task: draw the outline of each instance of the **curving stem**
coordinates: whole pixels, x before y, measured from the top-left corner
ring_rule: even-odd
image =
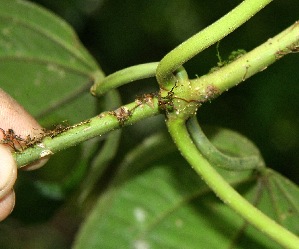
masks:
[[[267,216],[241,196],[235,189],[231,187],[203,156],[196,147],[191,138],[185,124],[185,121],[179,118],[172,117],[166,121],[170,133],[173,139],[183,156],[200,176],[221,200],[240,215],[248,222],[267,235],[275,241],[286,248],[294,249],[299,247],[299,238]]]
[[[197,121],[196,117],[192,117],[191,119],[187,121],[187,127],[191,137],[195,144],[197,148],[209,162],[215,166],[229,170],[239,171],[244,170],[257,169],[265,167],[264,162],[260,154],[258,149],[248,140],[245,141],[247,145],[247,147],[243,149],[247,151],[250,147],[250,155],[231,156],[220,151],[214,146],[206,136],[199,125]]]
[[[198,33],[193,36],[178,46],[167,54],[160,62],[158,66],[156,75],[158,83],[162,89],[169,90],[171,89],[171,85],[170,85],[172,77],[172,73],[190,59],[205,49],[214,44],[232,32],[239,27],[273,0],[244,0],[244,1],[224,16],[217,21]]]

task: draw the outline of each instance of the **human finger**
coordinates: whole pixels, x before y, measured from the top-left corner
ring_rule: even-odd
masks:
[[[15,161],[9,149],[4,146],[5,145],[0,145],[0,154],[1,158],[0,163],[0,199],[7,195],[10,190],[12,189],[17,177],[17,166]]]
[[[7,131],[8,129],[12,129],[14,133],[21,138],[26,139],[28,135],[31,137],[39,136],[43,132],[42,128],[36,120],[15,100],[9,95],[0,88],[0,127],[3,131]],[[27,169],[35,169],[40,167],[46,163],[47,159],[42,159],[38,161],[25,167]],[[0,133],[0,139],[3,139],[4,134]]]
[[[10,214],[13,209],[15,202],[15,195],[13,190],[12,189],[17,177],[17,166],[15,160],[14,160],[10,150],[6,147],[4,145],[0,145],[0,154],[1,158],[0,163],[0,222],[4,219]]]
[[[0,222],[4,220],[12,211],[14,207],[15,203],[15,194],[13,190],[11,189],[9,193],[1,199],[0,200]]]

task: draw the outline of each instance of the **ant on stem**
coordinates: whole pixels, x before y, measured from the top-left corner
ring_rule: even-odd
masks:
[[[29,135],[26,139],[21,138],[20,136],[16,135],[13,129],[8,129],[6,132],[4,129],[0,128],[0,132],[1,131],[3,135],[3,139],[0,142],[0,143],[9,145],[14,151],[19,152],[24,149],[22,143],[28,144],[26,143],[31,141],[31,139]]]

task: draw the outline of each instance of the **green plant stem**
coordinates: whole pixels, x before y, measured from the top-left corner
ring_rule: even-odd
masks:
[[[93,86],[91,88],[91,93],[96,96],[100,96],[104,94],[108,91],[112,89],[116,88],[122,85],[138,80],[147,78],[154,77],[156,73],[156,69],[158,64],[158,62],[151,62],[153,63],[149,63],[132,66],[116,72],[104,78],[100,77],[101,80],[97,80],[97,78],[95,75],[95,82]]]
[[[270,65],[278,60],[287,54],[297,52],[299,51],[299,20],[292,25],[274,37],[268,40],[264,43],[231,63],[212,72],[190,81],[194,90],[194,93],[199,92],[198,97],[199,99],[202,94],[202,86],[207,86],[212,85],[221,93],[244,81],[253,75],[266,69]]]
[[[168,85],[174,71],[194,56],[223,38],[236,29],[258,12],[273,0],[245,0],[231,11],[217,21],[198,33],[193,36],[181,44],[166,55],[160,62],[158,66],[156,74],[157,80],[161,88],[166,90],[170,90],[173,86]]]
[[[242,156],[232,156],[225,154],[217,149],[210,141],[205,135],[198,123],[196,117],[194,117],[187,121],[187,127],[191,137],[195,144],[197,148],[209,162],[215,166],[229,170],[239,171],[241,170],[258,169],[266,166],[258,150],[250,151],[252,155]],[[246,149],[248,150],[249,144]],[[247,143],[251,143],[248,140]]]
[[[285,248],[293,248],[291,249],[299,248],[299,238],[283,227],[278,224],[252,205],[246,200],[226,182],[218,172],[217,172],[197,149],[190,136],[185,125],[185,121],[181,119],[178,119],[174,116],[170,116],[167,122],[168,129],[174,141],[181,153],[198,174],[223,202],[229,206],[244,218],[248,222],[267,235]]]
[[[298,51],[299,47],[299,21],[275,37],[233,62],[225,66],[214,72],[190,81],[192,87],[187,90],[194,95],[196,100],[209,100],[209,95],[205,92],[208,85],[214,85],[219,91],[219,93],[229,89],[245,79],[262,70],[275,61],[287,54]],[[45,138],[42,143],[31,148],[29,148],[20,153],[13,153],[19,167],[24,166],[47,155],[50,155],[56,152],[78,144],[93,137],[102,135],[110,131],[121,127],[120,123],[115,116],[108,112],[106,112],[85,122],[80,123],[75,127],[53,138]],[[132,115],[124,125],[132,124],[148,117],[159,114],[158,101],[155,97],[153,107],[146,104],[135,109]],[[129,111],[137,106],[134,102],[125,106]]]
[[[94,137],[103,135],[110,131],[120,128],[127,125],[131,125],[145,118],[159,114],[158,102],[158,98],[153,98],[151,105],[144,104],[138,105],[134,102],[123,106],[117,109],[115,112],[121,110],[132,110],[131,115],[127,116],[125,121],[120,121],[116,116],[114,112],[105,112],[95,117],[80,123],[52,138],[46,137],[39,143],[32,148],[28,148],[22,152],[17,152],[13,154],[19,168],[40,159],[51,155],[57,152],[78,144]]]

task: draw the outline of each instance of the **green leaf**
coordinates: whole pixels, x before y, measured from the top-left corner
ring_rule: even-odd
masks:
[[[73,29],[64,21],[54,14],[30,2],[19,0],[0,0],[0,87],[10,94],[34,116],[38,119],[42,126],[51,129],[64,121],[70,125],[87,119],[99,113],[98,102],[89,92],[92,82],[94,73],[97,72],[97,77],[104,77],[101,70],[93,58],[82,45]],[[44,196],[56,199],[64,198],[66,193],[79,183],[85,173],[91,159],[97,149],[98,140],[93,140],[71,149],[63,153],[58,153],[51,158],[45,167],[36,172],[31,173],[35,185]]]
[[[261,179],[262,183],[265,188],[263,192],[263,197],[269,204],[269,212],[271,209],[271,215],[276,221],[284,226],[294,233],[298,235],[299,233],[299,187],[292,182],[287,178],[275,171],[268,168],[263,175]]]
[[[143,154],[144,162],[148,165],[147,157],[153,157],[157,151],[152,146],[150,150],[145,150],[137,156],[133,157],[135,150],[135,156],[138,149],[132,150],[131,157],[126,157],[124,164],[126,169],[121,173],[125,176],[121,181],[117,181],[107,193],[99,198],[98,202],[80,230],[74,245],[74,249],[89,248],[181,248],[187,249],[192,248],[273,248],[281,248],[276,243],[245,222],[235,213],[217,198],[198,177],[195,173],[178,154],[167,152],[150,161],[150,167],[144,165],[141,159]],[[236,172],[220,170],[223,175],[240,193],[264,212],[285,225],[293,232],[298,233],[299,216],[298,205],[299,191],[298,187],[271,170],[265,170],[265,174],[259,176],[249,171],[243,172]],[[167,148],[167,143],[163,142],[163,147]],[[138,172],[133,170],[138,167]]]
[[[0,0],[1,7],[0,12],[0,80],[1,87],[8,92],[15,98],[29,111],[35,116],[41,115],[48,110],[54,109],[79,96],[90,87],[94,71],[101,71],[95,61],[81,44],[72,28],[61,19],[53,14],[36,5],[25,1],[9,0]]]

